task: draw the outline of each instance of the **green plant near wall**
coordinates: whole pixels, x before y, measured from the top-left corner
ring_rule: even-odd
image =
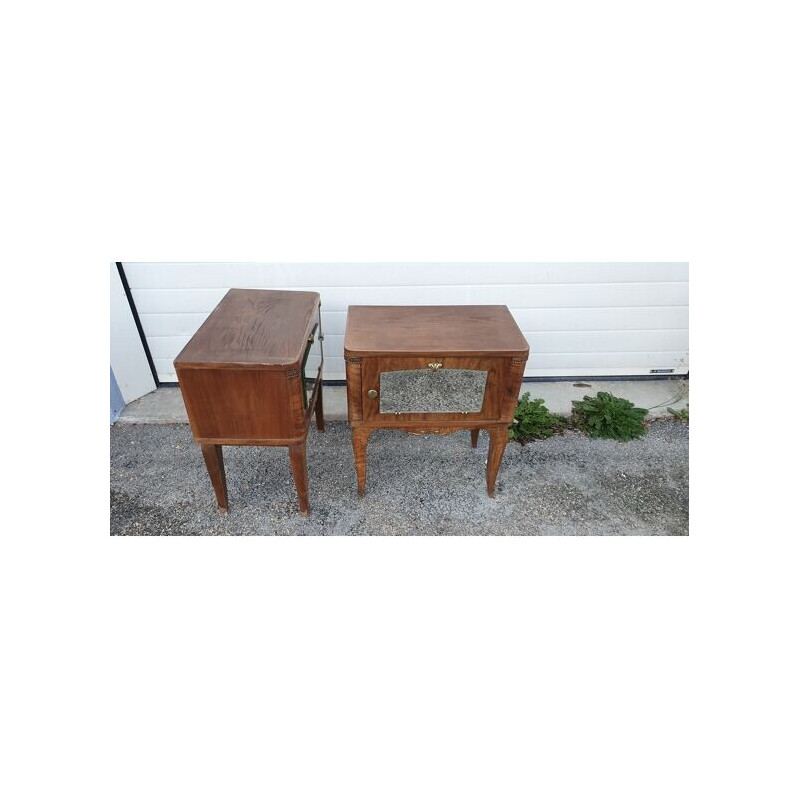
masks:
[[[550,412],[541,398],[530,399],[530,392],[525,392],[520,398],[514,414],[514,421],[509,430],[509,439],[522,442],[546,438],[563,431],[565,421]]]
[[[643,422],[648,410],[636,407],[631,402],[607,392],[599,392],[593,397],[586,395],[582,401],[573,401],[573,416],[578,428],[592,437],[613,439],[621,441],[628,441],[642,436],[647,432]]]
[[[683,408],[678,410],[668,407],[667,410],[673,417],[680,421],[689,422],[689,406],[688,404]]]

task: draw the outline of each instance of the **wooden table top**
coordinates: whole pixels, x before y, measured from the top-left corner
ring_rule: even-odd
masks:
[[[403,355],[485,355],[527,356],[530,348],[506,305],[458,305],[454,306],[349,306],[344,345],[345,354],[351,356],[365,356],[382,354]]]
[[[315,292],[268,290],[230,289],[176,358],[175,365],[184,367],[223,366],[227,365],[258,366],[277,369],[297,365],[303,357],[309,320],[319,301],[319,294]]]

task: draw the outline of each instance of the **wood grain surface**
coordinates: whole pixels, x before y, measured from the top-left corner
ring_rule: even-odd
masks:
[[[299,365],[305,350],[308,322],[319,303],[319,293],[313,292],[230,289],[174,361],[176,367],[201,367],[228,368],[260,366],[266,369],[283,369]]]
[[[227,492],[221,445],[288,446],[301,512],[307,514],[309,510],[306,458],[306,439],[311,417],[315,416],[319,430],[324,430],[322,403],[322,357],[306,401],[306,380],[299,367],[314,339],[313,330],[320,330],[319,294],[313,292],[231,289],[175,360],[175,368],[194,437],[200,444],[220,509],[227,510]]]
[[[373,430],[384,428],[398,429],[413,434],[444,434],[463,429],[470,430],[471,446],[477,447],[480,428],[486,429],[490,436],[486,475],[486,492],[493,497],[499,467],[502,460],[528,354],[528,346],[506,306],[350,306],[348,313],[345,343],[345,362],[347,373],[348,418],[351,426],[358,495],[364,494],[366,485],[367,443]],[[385,372],[419,369],[484,369],[487,373],[483,404],[480,411],[408,413],[404,411],[389,413],[380,411],[381,375]]]
[[[506,305],[464,305],[460,306],[349,306],[344,343],[345,356],[445,354],[450,355],[489,355],[528,356],[529,346]]]

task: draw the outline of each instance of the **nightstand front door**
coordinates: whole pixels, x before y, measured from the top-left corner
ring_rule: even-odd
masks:
[[[396,423],[401,420],[410,422],[434,419],[445,421],[491,420],[499,418],[499,391],[504,375],[504,363],[501,359],[481,357],[453,357],[432,355],[424,357],[381,357],[364,359],[362,387],[364,420],[374,422],[382,421]]]

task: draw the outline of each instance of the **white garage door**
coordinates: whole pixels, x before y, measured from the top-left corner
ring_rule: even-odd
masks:
[[[686,374],[689,368],[688,263],[617,263],[385,264],[149,263],[122,263],[161,383],[177,381],[172,361],[229,288],[270,288],[315,290],[322,295],[322,325],[325,336],[325,379],[344,380],[343,341],[348,304],[507,304],[532,349],[525,375],[529,377],[584,377]]]

